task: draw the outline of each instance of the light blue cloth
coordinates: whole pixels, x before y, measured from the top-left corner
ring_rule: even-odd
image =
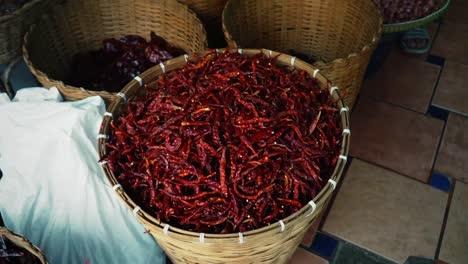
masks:
[[[98,162],[97,137],[106,106],[100,97],[91,97],[77,102],[56,102],[62,100],[55,88],[50,90],[36,88],[20,90],[13,101],[0,100],[0,167],[3,172],[3,177],[0,181],[0,210],[6,225],[10,230],[22,234],[42,249],[51,264],[116,263],[165,263],[165,255],[150,235],[145,233],[145,229],[115,194]]]

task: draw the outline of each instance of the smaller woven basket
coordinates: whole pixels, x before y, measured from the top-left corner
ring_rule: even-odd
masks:
[[[349,123],[349,110],[340,98],[337,87],[331,87],[330,82],[312,66],[291,56],[267,50],[238,50],[250,56],[262,52],[268,56],[277,56],[277,64],[292,66],[303,70],[316,77],[321,88],[329,90],[331,98],[336,102],[341,115],[341,127],[343,131],[343,139],[341,147],[341,154],[333,173],[328,183],[309,204],[297,212],[283,220],[262,228],[242,233],[220,234],[202,234],[188,231],[160,222],[152,216],[141,209],[120,186],[115,176],[106,163],[101,163],[107,177],[117,194],[149,231],[174,263],[237,263],[242,264],[275,263],[287,263],[309,228],[326,205],[341,177],[346,161],[348,153],[350,136]],[[123,89],[121,97],[112,104],[109,108],[110,113],[105,115],[100,133],[102,135],[109,135],[111,121],[118,118],[121,110],[125,105],[126,100],[132,100],[135,96],[144,94],[143,83],[153,88],[160,75],[182,67],[189,61],[197,61],[201,55],[193,55],[188,57],[179,57],[165,62],[163,68],[159,65],[148,70],[139,76],[144,82],[133,80]],[[106,136],[99,138],[98,147],[101,158],[107,157]]]
[[[12,13],[0,17],[0,64],[8,63],[15,58],[21,55],[21,49],[23,41],[23,37],[29,28],[40,16],[42,14],[58,3],[63,2],[63,0],[32,0],[24,5],[24,6],[16,10]]]
[[[48,263],[45,257],[39,248],[38,248],[34,245],[28,240],[24,237],[11,231],[4,227],[0,227],[0,236],[3,236],[19,247],[23,248],[27,250],[39,259],[42,264],[46,264]]]
[[[42,85],[46,87],[56,86],[66,100],[78,100],[91,96],[100,95],[108,104],[116,98],[115,94],[105,91],[94,91],[88,90],[84,87],[74,87],[66,84],[62,81],[70,74],[72,59],[75,54],[101,48],[103,39],[116,38],[131,34],[139,35],[149,39],[151,30],[171,44],[189,53],[206,50],[206,33],[200,21],[188,7],[173,0],[68,0],[65,4],[52,10],[51,15],[44,16],[38,24],[25,36],[24,55],[26,63],[31,71]]]
[[[411,30],[418,27],[424,26],[439,18],[444,15],[444,14],[450,5],[451,0],[447,0],[443,6],[440,9],[433,13],[428,15],[428,16],[418,19],[410,21],[398,23],[388,24],[384,24],[383,27],[383,32],[386,33],[390,33],[406,31]]]
[[[312,65],[317,67],[331,82],[340,87],[342,95],[346,105],[352,108],[362,85],[363,77],[373,51],[377,45],[381,34],[382,24],[382,19],[376,5],[370,0],[287,0],[231,0],[226,4],[223,14],[223,28],[226,40],[230,48],[266,48],[289,54],[292,51],[313,56],[318,60]]]
[[[185,4],[194,11],[203,23],[207,31],[208,37],[208,43],[210,47],[216,48],[225,47],[226,43],[224,39],[222,28],[222,12],[227,1],[228,0],[177,0],[180,2]]]

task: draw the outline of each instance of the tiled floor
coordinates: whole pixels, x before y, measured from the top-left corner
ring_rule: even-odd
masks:
[[[445,209],[447,202],[448,194],[415,180],[400,175],[380,167],[362,161],[354,158],[335,201],[323,227],[323,231],[377,253],[399,263],[404,263],[407,258],[413,255],[434,258],[436,253],[440,232],[442,228]]]
[[[399,263],[468,264],[468,50],[468,0],[452,0],[452,6],[440,26],[436,23],[430,25],[429,29],[434,41],[430,55],[410,56],[402,54],[396,42],[390,55],[376,74],[364,83],[359,100],[351,116],[352,137],[348,170],[327,210],[309,231],[290,263],[329,264],[392,264]],[[35,85],[23,63],[19,64],[12,75],[22,76],[12,80],[14,89]]]
[[[319,234],[311,244],[309,240],[304,241],[298,253],[291,263],[322,263],[325,258],[330,264],[401,263],[468,264],[468,53],[468,2],[463,0],[452,0],[452,6],[440,26],[436,24],[430,26],[430,34],[434,37],[432,49],[428,55],[414,56],[402,54],[397,43],[378,72],[364,83],[358,102],[351,115],[352,136],[350,154],[352,160],[328,213],[324,215],[318,228]],[[304,254],[305,250],[324,257],[320,260]]]
[[[437,89],[434,96],[433,105],[468,116],[468,104],[466,103],[468,96],[468,75],[467,77],[468,69],[468,63],[467,65],[450,60],[446,60]]]
[[[468,118],[454,113],[450,113],[449,116],[444,134],[440,151],[436,161],[434,170],[438,172],[461,181],[468,183]]]
[[[426,113],[430,103],[439,74],[440,66],[428,63],[418,58],[408,58],[400,53],[399,51],[395,51],[387,58],[386,62],[378,72],[369,80],[365,84],[361,91],[361,96],[368,97],[381,101],[390,103],[422,113]]]
[[[466,48],[468,45],[468,24],[460,23],[456,23],[445,21],[440,28],[431,53],[438,56],[446,58],[446,59],[456,61],[461,63],[468,64],[468,51]]]
[[[411,111],[383,102],[374,101],[366,98],[361,98],[354,110],[351,117],[352,134],[350,148],[350,155],[364,160],[369,161],[424,182],[428,181],[443,127],[443,121],[415,112]]]
[[[467,208],[468,194],[468,185],[457,181],[455,188],[447,221],[447,225],[442,242],[440,254],[440,258],[449,263],[468,263],[468,239],[467,241],[468,233],[468,212]]]

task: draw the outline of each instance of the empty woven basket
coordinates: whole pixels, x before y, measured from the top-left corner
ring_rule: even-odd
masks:
[[[266,48],[286,53],[296,52],[314,56],[317,60],[313,65],[321,70],[326,77],[339,88],[346,104],[351,108],[354,104],[362,83],[363,77],[372,53],[378,42],[381,33],[382,19],[373,1],[367,0],[231,0],[226,4],[223,14],[223,29],[229,48]]]
[[[99,49],[102,45],[102,41],[107,38],[118,38],[125,35],[134,34],[142,36],[148,39],[152,30],[171,44],[182,49],[188,53],[203,51],[206,47],[206,33],[201,23],[194,13],[186,6],[174,0],[68,0],[63,6],[55,8],[50,14],[43,17],[37,26],[33,27],[25,38],[24,51],[24,58],[29,68],[43,86],[48,87],[56,86],[67,100],[78,100],[90,96],[99,95],[105,99],[106,103],[111,103],[117,95],[106,91],[92,91],[68,85],[62,82],[70,73],[73,56],[78,53]]]
[[[261,50],[266,55],[277,56],[277,63],[284,66],[293,64],[297,68],[305,71],[312,76],[316,76],[321,89],[329,89],[333,101],[337,102],[337,107],[340,111],[343,134],[343,140],[341,144],[341,155],[327,184],[310,203],[294,214],[280,221],[270,225],[243,233],[219,234],[204,234],[188,231],[162,223],[139,207],[121,187],[116,177],[107,163],[103,162],[102,165],[107,177],[117,194],[149,231],[174,263],[238,263],[242,264],[273,263],[287,263],[309,228],[326,205],[340,179],[345,165],[349,147],[349,118],[348,111],[341,99],[336,89],[331,89],[328,81],[310,65],[299,60],[294,60],[291,56],[265,50]],[[107,110],[113,114],[105,117],[102,124],[100,134],[107,135],[111,132],[111,120],[117,120],[121,111],[125,111],[126,100],[132,100],[135,96],[142,95],[145,91],[137,81],[132,81],[121,91],[126,95],[114,102]],[[187,58],[180,57],[166,61],[163,69],[159,64],[139,76],[148,87],[154,87],[159,77],[165,72],[169,72],[184,66],[188,60],[197,61],[200,56],[191,56]],[[107,157],[109,149],[106,144],[106,138],[100,138],[98,146],[101,159]],[[242,50],[244,54],[251,56],[260,52],[260,50]]]

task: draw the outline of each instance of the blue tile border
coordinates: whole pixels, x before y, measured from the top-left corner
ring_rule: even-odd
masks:
[[[433,117],[444,121],[447,121],[449,113],[449,111],[439,107],[438,106],[430,105],[428,110],[428,114]]]
[[[445,192],[450,192],[452,189],[452,182],[451,178],[441,173],[436,173],[433,173],[430,179],[430,185],[435,188]]]
[[[437,65],[442,66],[445,64],[445,58],[438,56],[429,54],[426,59],[427,62],[433,64]]]
[[[410,256],[405,262],[405,264],[434,264],[434,260],[432,259],[422,257],[418,257]]]
[[[330,262],[330,264],[398,264],[393,261],[375,253],[367,250],[356,245],[350,242],[342,241],[339,244],[334,257]]]
[[[320,256],[329,260],[333,257],[339,243],[340,242],[336,239],[330,236],[320,232],[317,232],[317,233],[309,249],[312,252]]]

